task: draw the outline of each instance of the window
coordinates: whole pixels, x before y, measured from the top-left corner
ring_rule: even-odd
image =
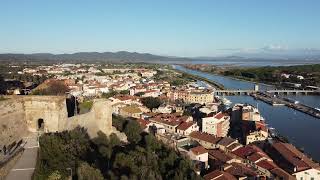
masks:
[[[303,180],[303,177],[300,177],[300,180]]]
[[[314,177],[311,177],[311,180],[314,180]]]

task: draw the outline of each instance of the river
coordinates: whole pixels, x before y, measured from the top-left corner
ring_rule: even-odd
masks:
[[[271,106],[261,101],[256,100],[249,96],[228,96],[227,99],[231,100],[233,104],[238,103],[248,103],[257,106],[262,115],[266,119],[266,123],[271,127],[274,127],[280,134],[288,138],[291,143],[300,148],[304,149],[305,153],[314,159],[320,162],[320,145],[317,132],[320,128],[320,119],[315,118],[298,111],[294,110],[284,106]],[[238,80],[227,77],[216,75],[188,69],[178,65],[174,65],[173,67],[178,70],[195,75],[209,79],[221,84],[227,89],[253,89],[255,83],[244,81]],[[290,98],[299,100],[302,103],[315,107],[319,107],[320,100],[320,96],[304,96],[290,96]],[[259,84],[259,88],[265,90],[274,89],[273,86],[263,84]]]

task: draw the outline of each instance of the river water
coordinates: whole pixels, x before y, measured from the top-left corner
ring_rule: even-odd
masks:
[[[297,147],[304,149],[305,153],[314,159],[320,162],[320,141],[318,137],[317,131],[320,130],[320,119],[318,119],[298,111],[289,108],[284,106],[271,106],[261,101],[255,99],[249,96],[228,96],[227,99],[231,100],[233,104],[238,103],[248,103],[257,106],[262,115],[266,119],[266,123],[271,127],[274,127],[281,135],[287,137],[291,143],[292,143]],[[223,85],[227,89],[253,89],[254,83],[234,79],[227,77],[206,73],[194,70],[187,69],[183,67],[178,65],[174,65],[173,67],[178,70],[206,78],[217,82]],[[292,99],[295,99],[305,104],[315,107],[320,107],[320,96],[298,96],[288,96]],[[275,87],[263,84],[259,84],[259,89],[266,90],[273,89]]]

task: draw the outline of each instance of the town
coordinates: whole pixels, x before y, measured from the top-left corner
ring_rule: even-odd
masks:
[[[9,64],[7,68],[2,68],[2,71],[7,71],[1,81],[1,92],[6,95],[1,96],[1,102],[13,96],[30,96],[53,95],[65,96],[72,99],[74,109],[72,113],[77,114],[84,114],[89,112],[95,99],[106,99],[111,102],[113,122],[120,118],[128,119],[137,122],[145,133],[152,134],[167,147],[171,148],[181,156],[191,161],[194,172],[207,180],[232,179],[308,179],[313,180],[320,179],[320,165],[305,154],[268,126],[268,120],[263,117],[255,105],[240,102],[231,105],[223,96],[214,95],[216,87],[208,82],[196,79],[174,69],[169,65],[147,64],[62,64],[31,66],[25,65]],[[1,149],[2,157],[11,150]],[[45,134],[46,129],[42,129]]]

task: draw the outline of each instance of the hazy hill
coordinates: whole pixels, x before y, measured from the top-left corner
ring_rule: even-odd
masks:
[[[189,60],[191,59],[172,57],[160,56],[147,53],[142,53],[122,51],[117,52],[105,52],[101,53],[97,52],[81,52],[70,54],[53,54],[47,53],[25,54],[0,54],[0,61],[54,61],[77,61],[81,62],[84,61],[89,62],[87,61],[98,62],[96,61],[103,62],[149,62],[172,61],[178,61]]]

